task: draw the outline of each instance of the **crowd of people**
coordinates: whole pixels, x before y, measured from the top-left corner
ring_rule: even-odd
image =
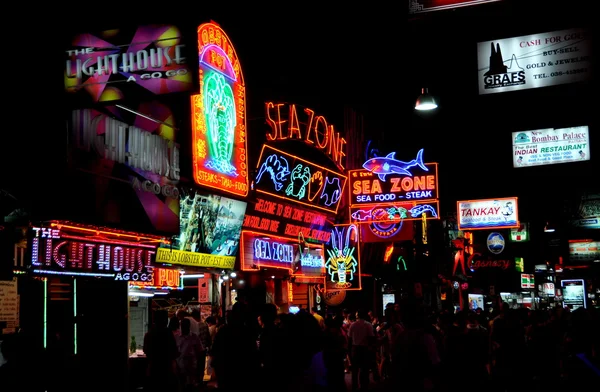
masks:
[[[239,301],[228,314],[224,325],[215,329],[208,353],[212,376],[221,391],[259,389],[269,391],[363,391],[367,390],[426,391],[483,391],[502,392],[525,391],[555,391],[580,387],[587,391],[590,385],[599,385],[598,359],[600,322],[597,310],[582,308],[572,311],[560,307],[548,310],[509,309],[505,302],[495,311],[430,312],[415,304],[389,304],[381,318],[362,310],[325,314],[316,309],[302,310],[296,314],[279,313],[276,305],[266,304],[260,309],[252,309]],[[180,321],[182,335],[178,337],[180,357],[173,353],[174,369],[187,369],[185,363],[181,363],[181,351],[185,346],[204,347],[197,339],[187,338],[187,327]],[[187,382],[179,376],[180,385],[203,387],[195,382]],[[174,390],[161,385],[161,391]]]

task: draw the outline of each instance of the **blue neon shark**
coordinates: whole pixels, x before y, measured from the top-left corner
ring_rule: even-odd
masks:
[[[363,164],[363,168],[370,171],[375,174],[384,182],[387,174],[402,174],[408,176],[412,176],[412,173],[408,170],[412,167],[417,166],[428,172],[428,168],[424,165],[422,156],[423,154],[423,149],[418,151],[416,158],[408,162],[399,161],[394,158],[395,152],[390,153],[384,157],[377,157],[369,159]]]

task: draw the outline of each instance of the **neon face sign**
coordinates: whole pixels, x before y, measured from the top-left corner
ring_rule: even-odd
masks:
[[[156,245],[151,245],[127,240],[115,235],[115,239],[107,239],[103,236],[86,233],[83,229],[56,226],[52,227],[33,227],[32,250],[31,262],[36,271],[72,275],[82,274],[104,276],[110,276],[117,280],[152,282],[154,269],[152,262],[157,249]]]
[[[245,102],[245,86],[239,60],[229,39],[223,30],[215,23],[207,23],[198,27],[200,93],[192,97],[193,175],[197,184],[214,188],[244,197],[248,194],[247,152]]]
[[[361,290],[359,255],[358,229],[356,225],[352,224],[344,226],[335,226],[332,232],[331,240],[326,250],[328,256],[325,265],[326,271],[328,275],[327,285],[330,289]]]
[[[257,173],[254,184],[256,191],[268,194],[312,207],[318,208],[336,214],[347,179],[348,177],[266,145],[264,145],[257,166]]]

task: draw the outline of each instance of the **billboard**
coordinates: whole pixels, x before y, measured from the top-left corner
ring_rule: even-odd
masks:
[[[574,263],[581,263],[592,262],[596,261],[600,262],[600,241],[586,240],[569,240],[569,262]]]
[[[248,167],[246,129],[246,97],[245,85],[240,63],[232,43],[221,27],[214,23],[208,23],[198,26],[199,72],[199,93],[191,96],[193,179],[199,185],[217,189],[221,191],[244,197],[248,194]]]
[[[55,222],[48,224],[31,227],[31,266],[34,273],[81,276],[107,277],[116,280],[140,282],[153,282],[154,260],[158,247],[163,241],[162,237],[149,236],[140,234],[109,230],[96,227],[79,226],[60,222]]]
[[[488,94],[551,86],[590,80],[592,76],[592,53],[591,32],[584,29],[570,29],[482,42],[477,43],[479,94]]]
[[[589,130],[588,126],[580,126],[576,127],[555,129],[554,128],[529,131],[512,132],[513,158],[513,166],[514,168],[573,162],[586,161],[590,159],[589,134]]]
[[[360,258],[360,246],[359,233],[357,225],[351,224],[334,225],[330,241],[325,246],[326,291],[333,290],[362,290]]]
[[[474,5],[497,2],[502,0],[408,0],[408,5],[409,13],[411,14],[435,11],[445,10]]]
[[[77,219],[102,224],[110,223],[137,230],[148,226],[161,233],[177,233],[179,224],[180,147],[178,142],[179,122],[184,116],[173,109],[179,106],[176,99],[168,102],[155,100],[133,105],[120,104],[73,110],[68,123],[69,166],[75,170],[73,182],[78,186],[77,195],[66,195],[78,198],[74,205],[83,207],[76,209]]]
[[[576,206],[571,213],[573,218],[568,221],[572,226],[587,229],[600,229],[600,194],[589,194],[582,196]]]
[[[581,307],[587,308],[586,294],[585,287],[585,283],[583,279],[571,279],[567,280],[562,280],[561,283],[563,302],[563,307],[568,307],[572,310],[575,310]]]
[[[162,94],[189,91],[193,86],[191,67],[187,59],[185,43],[179,28],[174,25],[148,25],[131,28],[122,28],[93,33],[82,33],[73,37],[65,53],[64,83],[66,91],[78,102],[107,102],[127,99],[146,100]]]
[[[241,238],[241,262],[242,270],[247,271],[257,271],[263,268],[276,268],[289,270],[291,274],[302,276],[318,277],[323,278],[325,271],[323,245],[312,245],[296,239],[274,236],[256,232],[243,230]]]
[[[246,230],[256,231],[264,234],[296,238],[303,237],[307,242],[318,243],[324,243],[329,241],[331,234],[331,230],[333,226],[331,221],[324,213],[314,210],[310,210],[302,208],[286,203],[267,199],[258,196],[254,201],[249,202],[242,227]]]
[[[464,230],[494,229],[511,228],[517,228],[520,226],[518,218],[518,198],[514,197],[507,198],[489,199],[463,201],[457,201],[458,230]]]
[[[156,259],[156,263],[178,264],[196,267],[219,268],[233,268],[239,247],[239,242],[247,203],[229,198],[200,191],[191,191],[181,199],[180,212],[180,233],[171,244],[160,248]]]
[[[346,176],[306,160],[264,144],[257,165],[257,173],[254,180],[255,191],[309,207],[336,214],[338,209],[347,180]]]

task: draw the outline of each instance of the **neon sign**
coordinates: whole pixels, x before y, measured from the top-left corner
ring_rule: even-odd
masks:
[[[327,246],[327,260],[325,264],[327,275],[327,288],[332,289],[357,290],[361,289],[360,265],[359,260],[360,255],[357,225],[351,224],[349,225],[339,225],[334,227],[330,242]]]
[[[261,239],[254,239],[254,258],[260,260],[270,260],[278,262],[291,264],[294,259],[293,250],[293,246],[289,244],[284,244],[277,242],[271,242]]]
[[[437,163],[425,163],[423,167],[413,168],[408,174],[402,173],[400,169],[396,168],[384,170],[375,169],[371,171],[365,169],[349,170],[350,198],[350,206],[373,204],[383,204],[395,203],[405,201],[414,201],[433,200],[438,199],[438,167]]]
[[[325,153],[341,171],[346,170],[342,160],[346,155],[345,150],[346,140],[340,136],[340,133],[335,131],[334,126],[328,124],[324,116],[316,115],[314,111],[308,108],[304,108],[303,122],[300,122],[297,110],[295,104],[278,103],[268,102],[265,104],[266,112],[266,119],[271,128],[271,133],[267,133],[267,140],[272,141],[291,139],[301,140],[308,144]],[[289,113],[286,119],[285,112]]]
[[[314,208],[318,208],[336,214],[347,179],[345,176],[267,145],[263,146],[257,166],[257,173],[254,183],[256,191],[305,205]]]
[[[150,281],[143,282],[137,281],[129,281],[129,287],[139,288],[156,289],[183,289],[183,286],[181,276],[181,272],[178,270],[162,268],[154,268],[153,279]]]
[[[238,57],[230,40],[221,27],[213,23],[208,23],[198,26],[199,58],[199,71],[200,93],[192,96],[193,176],[196,183],[200,185],[214,188],[244,197],[248,194],[248,186],[246,125],[245,86]]]
[[[52,223],[49,227],[32,227],[31,264],[40,273],[80,274],[85,273],[89,275],[106,276],[112,277],[116,280],[149,282],[153,280],[154,267],[152,262],[157,250],[157,246],[162,240],[157,237],[148,237],[129,235],[131,239],[127,239],[124,234],[91,229],[90,228]],[[155,242],[154,246],[145,242],[147,241]]]
[[[268,235],[256,232],[244,230],[241,235],[241,262],[242,270],[247,271],[257,271],[261,268],[270,268],[287,269],[291,274],[303,276],[311,276],[323,278],[324,274],[324,253],[323,246],[310,244],[290,238]]]

